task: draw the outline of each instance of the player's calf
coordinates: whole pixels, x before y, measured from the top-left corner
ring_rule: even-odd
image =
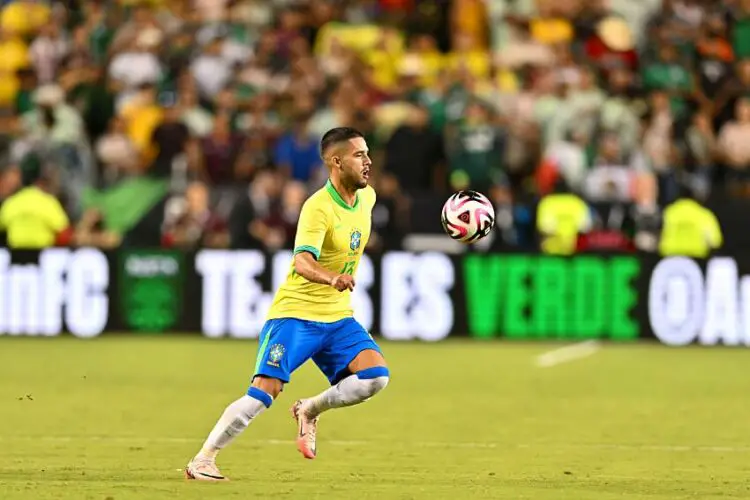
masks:
[[[208,458],[215,457],[219,450],[225,447],[237,436],[247,428],[251,421],[272,405],[273,399],[270,395],[252,386],[248,393],[228,406],[205,442],[201,455]]]
[[[346,406],[366,401],[385,388],[389,381],[389,371],[387,367],[383,366],[376,366],[361,370],[344,380],[342,395]]]
[[[367,401],[387,386],[389,381],[389,369],[384,366],[376,366],[363,369],[347,377],[320,394],[303,402],[302,409],[310,418],[330,409],[355,405]]]
[[[190,479],[207,480],[225,480],[214,463],[218,452],[234,440],[238,435],[242,433],[255,418],[272,405],[274,397],[279,393],[277,392],[272,395],[260,389],[254,384],[246,394],[228,406],[210,433],[200,451],[188,465],[186,469],[186,474]]]

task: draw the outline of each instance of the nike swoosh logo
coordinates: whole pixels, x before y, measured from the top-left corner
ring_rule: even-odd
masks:
[[[218,476],[200,472],[197,472],[195,473],[201,476],[219,480],[221,480],[226,479],[222,476]]]

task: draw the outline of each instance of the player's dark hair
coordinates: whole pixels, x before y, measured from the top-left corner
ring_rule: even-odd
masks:
[[[355,138],[364,137],[362,133],[356,129],[349,127],[338,127],[328,130],[323,136],[320,145],[320,150],[321,156],[324,156],[326,151],[333,145]]]

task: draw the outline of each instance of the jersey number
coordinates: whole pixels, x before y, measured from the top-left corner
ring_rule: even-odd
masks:
[[[355,261],[350,261],[345,263],[343,268],[341,272],[341,274],[353,275]]]

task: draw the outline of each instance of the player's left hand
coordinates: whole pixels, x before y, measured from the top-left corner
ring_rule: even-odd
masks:
[[[353,290],[355,283],[353,276],[346,274],[341,274],[334,277],[331,281],[331,286],[342,293],[345,290]]]

